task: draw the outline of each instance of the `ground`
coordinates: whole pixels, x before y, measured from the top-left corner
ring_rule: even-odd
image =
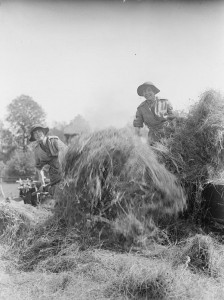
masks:
[[[224,246],[220,244],[218,249],[214,248],[213,240],[208,236],[197,235],[196,239],[192,239],[179,246],[175,244],[163,245],[153,244],[143,251],[137,251],[121,252],[113,250],[107,250],[100,247],[88,247],[84,250],[80,249],[78,244],[71,243],[56,255],[48,255],[42,260],[30,271],[22,270],[14,248],[1,240],[0,245],[0,300],[77,300],[110,300],[145,300],[149,299],[160,300],[185,300],[189,299],[196,300],[224,300],[224,287],[223,283],[224,273]],[[7,207],[6,213],[12,209],[19,213],[25,214],[28,219],[35,223],[42,222],[50,216],[51,208],[43,205],[36,207],[12,200],[8,202],[1,200],[0,204]],[[42,248],[39,254],[43,253],[46,249]],[[19,216],[15,215],[15,221]]]
[[[3,300],[27,299],[27,298],[24,294],[23,285],[18,280],[20,277],[20,275],[13,266],[13,262],[8,260],[4,257],[6,250],[7,252],[7,247],[2,245],[0,245],[0,258],[1,256],[0,263],[0,299]],[[27,273],[27,280],[29,276]]]

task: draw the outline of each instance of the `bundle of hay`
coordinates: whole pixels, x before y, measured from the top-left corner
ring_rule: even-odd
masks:
[[[0,202],[0,233],[1,241],[11,245],[14,245],[18,243],[25,235],[29,230],[32,225],[34,225],[34,223],[32,214],[24,210],[23,211],[17,207],[9,203]]]
[[[170,173],[163,165],[159,163],[156,156],[149,146],[145,145],[130,132],[126,130],[107,129],[102,131],[96,132],[90,135],[79,137],[69,149],[66,155],[64,172],[65,184],[63,190],[59,190],[57,196],[57,201],[56,214],[60,219],[64,219],[67,225],[71,225],[84,223],[85,225],[92,220],[102,221],[111,224],[118,218],[127,218],[128,215],[133,215],[137,222],[142,223],[144,228],[150,228],[152,222],[165,215],[174,215],[183,210],[185,203],[185,198],[181,187],[178,183],[175,176]]]
[[[224,145],[223,141],[224,131],[224,99],[221,94],[213,90],[211,90],[202,94],[202,95],[199,101],[193,105],[186,117],[175,121],[177,122],[174,133],[173,131],[171,136],[170,131],[168,127],[166,139],[162,141],[163,145],[158,144],[156,148],[161,160],[165,162],[166,168],[178,177],[187,191],[189,201],[194,200],[199,208],[201,199],[200,195],[203,187],[207,182],[214,182],[215,178],[219,178],[220,183],[220,175],[223,171]],[[194,192],[193,199],[192,196],[192,192]]]
[[[193,273],[203,273],[210,276],[215,277],[223,276],[223,268],[224,264],[223,255],[223,246],[217,243],[217,241],[208,235],[196,234],[195,236],[188,238],[185,242],[184,246],[180,248],[179,253],[175,253],[174,266],[182,265],[186,268],[190,269]]]
[[[0,202],[0,237],[2,242],[7,244],[13,247],[16,246],[16,252],[21,247],[24,251],[24,246],[27,242],[28,237],[29,233],[32,237],[32,233],[36,225],[44,222],[50,215],[50,214],[47,210],[37,209],[30,205],[23,205],[22,203],[13,201],[11,202]]]

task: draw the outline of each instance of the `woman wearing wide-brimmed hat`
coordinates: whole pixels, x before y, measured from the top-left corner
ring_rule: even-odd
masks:
[[[32,142],[36,141],[34,148],[35,161],[35,165],[38,171],[39,177],[39,181],[40,179],[43,188],[45,184],[44,180],[43,169],[47,164],[49,167],[49,172],[50,182],[54,185],[60,182],[62,178],[61,164],[59,159],[59,155],[61,151],[65,151],[67,147],[57,136],[47,136],[48,132],[49,132],[49,128],[44,126],[40,124],[35,124],[30,131],[30,137],[29,141]]]
[[[155,96],[161,91],[151,82],[146,82],[142,84],[137,88],[137,94],[145,98],[145,100],[138,106],[135,118],[133,124],[135,128],[137,134],[140,135],[140,129],[145,125],[148,127],[149,131],[148,135],[151,140],[155,140],[159,138],[159,133],[164,125],[168,120],[172,120],[174,118],[172,110],[173,110],[172,106],[167,99],[161,99]]]

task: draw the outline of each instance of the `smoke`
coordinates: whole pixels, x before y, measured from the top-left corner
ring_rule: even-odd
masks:
[[[121,128],[133,121],[137,106],[141,103],[138,102],[138,96],[135,97],[135,91],[136,89],[134,85],[130,90],[125,91],[125,88],[119,88],[113,87],[109,87],[105,89],[93,97],[92,101],[89,106],[84,112],[84,116],[90,124],[91,128],[96,129],[101,129],[109,127]],[[135,89],[132,91],[132,88]]]

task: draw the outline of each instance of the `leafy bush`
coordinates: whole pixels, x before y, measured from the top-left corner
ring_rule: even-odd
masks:
[[[6,163],[5,176],[8,177],[29,177],[34,175],[35,173],[35,165],[34,158],[32,152],[28,151],[29,152],[16,152],[14,156]]]

